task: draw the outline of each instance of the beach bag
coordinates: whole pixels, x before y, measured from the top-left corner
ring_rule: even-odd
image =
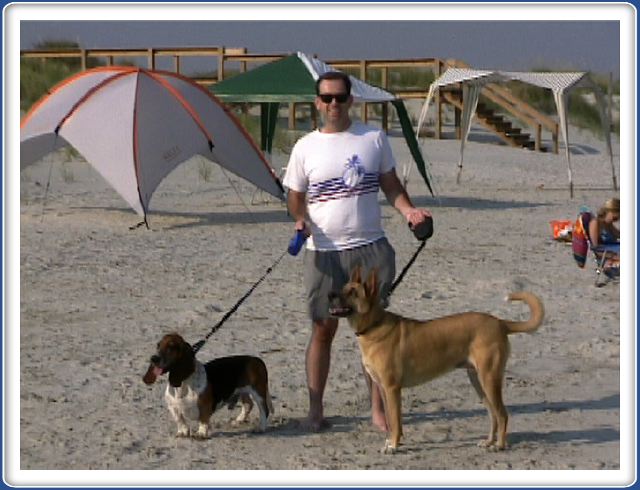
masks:
[[[587,212],[581,212],[578,217],[573,227],[572,234],[572,250],[573,256],[577,264],[580,268],[584,268],[586,261],[589,247],[588,232],[589,223],[592,217],[591,213]]]
[[[569,220],[554,220],[550,222],[552,230],[552,236],[554,240],[558,241],[571,242],[572,234],[572,229],[573,221]]]

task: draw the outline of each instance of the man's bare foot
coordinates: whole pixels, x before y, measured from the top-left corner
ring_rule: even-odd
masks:
[[[383,432],[388,432],[388,428],[386,420],[386,417],[382,414],[372,414],[372,425],[379,430]]]

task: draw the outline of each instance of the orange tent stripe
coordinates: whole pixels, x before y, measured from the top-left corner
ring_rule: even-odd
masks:
[[[129,75],[135,71],[128,70],[117,73],[112,77],[105,80],[91,88],[83,97],[78,100],[70,110],[62,119],[57,126],[58,130],[73,114],[81,106],[90,98],[98,92],[103,88],[111,83],[116,80]]]
[[[90,75],[97,72],[113,72],[117,73],[122,72],[129,72],[138,71],[139,69],[135,67],[99,67],[91,69],[73,75],[54,86],[48,93],[44,95],[35,103],[33,105],[21,122],[20,126],[21,128],[28,122],[39,107],[45,103],[47,99],[63,88],[79,79]]]
[[[137,97],[133,100],[135,100],[133,112],[133,120],[132,129],[133,133],[132,137],[133,145],[133,153],[134,167],[136,175],[136,186],[140,205],[142,206],[146,222],[146,215],[147,211],[142,194],[140,182],[142,173],[141,171],[139,153],[138,124],[137,109],[138,111],[137,102]]]
[[[213,94],[208,90],[187,77],[178,73],[160,70],[148,70],[137,67],[109,66],[107,67],[96,67],[73,75],[56,85],[35,103],[21,122],[21,128],[25,126],[40,107],[54,94],[66,86],[82,78],[97,73],[104,72],[113,73],[113,77],[108,78],[87,92],[60,121],[58,127],[62,126],[82,104],[102,88],[111,82],[129,74],[145,73],[160,84],[176,98],[189,114],[209,142],[213,142],[213,138],[198,115],[197,110],[191,106],[183,96],[167,81],[161,77],[171,77],[182,80],[203,93],[230,117],[228,118],[245,137],[246,141],[253,149],[265,168],[275,181],[281,187],[280,181],[274,170],[264,157],[263,153],[245,128],[226,106]],[[138,163],[137,148],[138,144],[136,135],[137,127],[136,116],[134,107],[134,157],[137,167]],[[136,169],[137,174],[140,169]]]

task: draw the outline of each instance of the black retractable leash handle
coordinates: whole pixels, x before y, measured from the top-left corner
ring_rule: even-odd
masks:
[[[412,228],[409,222],[409,227],[412,231],[417,240],[423,242],[430,238],[433,234],[434,229],[433,226],[433,220],[431,216],[428,216],[424,221],[415,227]]]
[[[433,234],[433,220],[430,216],[425,219],[425,221],[415,227],[411,227],[411,223],[409,226],[417,240],[421,242],[418,248],[414,254],[398,276],[389,289],[387,296],[388,299],[402,280],[409,269],[415,261],[420,252],[421,252],[426,244],[426,242]]]

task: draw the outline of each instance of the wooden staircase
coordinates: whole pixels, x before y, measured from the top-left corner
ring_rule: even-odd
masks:
[[[507,120],[504,115],[499,114],[493,109],[483,102],[478,102],[475,117],[477,122],[500,138],[504,143],[512,147],[519,147],[531,150],[546,151],[550,149],[541,145],[536,149],[536,142],[529,133],[523,132],[522,128],[515,126],[512,121]],[[442,95],[445,101],[460,110],[463,108],[462,90],[442,90]]]
[[[487,84],[481,89],[480,96],[475,115],[478,122],[498,137],[506,144],[513,147],[519,147],[537,151],[551,151],[558,154],[559,123],[547,115],[540,112],[524,101],[518,98],[500,84]],[[440,88],[441,102],[451,104],[456,109],[456,130],[460,129],[459,120],[463,107],[462,88],[460,84],[454,88]],[[458,60],[447,60],[441,68],[444,70],[449,67],[470,68],[467,64]],[[533,135],[525,132],[506,117],[507,113],[515,120],[532,129]],[[549,132],[551,136],[551,147],[542,146],[542,129]],[[497,113],[492,107],[498,107],[501,113]],[[486,102],[491,101],[491,107]]]

